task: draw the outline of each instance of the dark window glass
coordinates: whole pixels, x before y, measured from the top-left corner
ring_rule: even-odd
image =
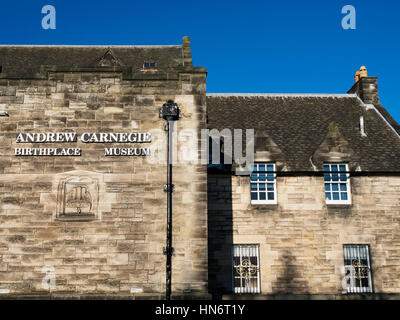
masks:
[[[156,67],[156,63],[154,62],[145,62],[144,64],[144,68],[154,68]]]

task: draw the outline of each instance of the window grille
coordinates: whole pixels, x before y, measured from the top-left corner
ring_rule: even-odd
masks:
[[[234,293],[260,293],[259,249],[259,245],[234,245],[233,250],[233,289]]]
[[[347,164],[324,164],[325,197],[327,204],[351,204],[350,181],[350,176],[348,173],[348,168]]]
[[[277,204],[276,183],[275,164],[254,164],[250,177],[251,195],[251,204]]]
[[[347,293],[372,293],[372,281],[370,261],[369,250],[369,245],[344,245],[344,255],[345,275],[347,286]]]

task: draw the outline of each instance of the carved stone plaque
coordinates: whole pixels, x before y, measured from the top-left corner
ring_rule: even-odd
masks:
[[[89,216],[88,215],[96,216],[97,212],[99,193],[99,187],[97,179],[94,179],[87,176],[71,176],[64,179],[60,180],[58,191],[58,216],[73,215]]]

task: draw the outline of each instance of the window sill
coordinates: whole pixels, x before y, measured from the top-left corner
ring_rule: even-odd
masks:
[[[56,221],[77,222],[83,222],[97,220],[97,218],[95,215],[91,214],[65,214],[59,216],[55,219]]]
[[[255,201],[251,201],[251,205],[258,206],[263,205],[268,206],[273,205],[277,205],[277,202],[276,201],[270,202]]]
[[[344,206],[350,206],[353,204],[350,202],[326,202],[326,205],[330,207],[333,206],[343,207]]]

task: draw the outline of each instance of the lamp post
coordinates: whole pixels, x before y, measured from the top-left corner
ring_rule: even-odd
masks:
[[[173,249],[172,244],[172,194],[174,190],[174,186],[172,183],[172,139],[174,124],[175,121],[179,120],[180,116],[180,110],[177,104],[172,100],[168,100],[159,110],[159,117],[162,118],[168,122],[165,128],[168,132],[167,153],[168,157],[167,170],[167,184],[164,185],[164,191],[167,192],[167,223],[166,246],[163,251],[166,256],[166,300],[171,300],[172,262]]]

